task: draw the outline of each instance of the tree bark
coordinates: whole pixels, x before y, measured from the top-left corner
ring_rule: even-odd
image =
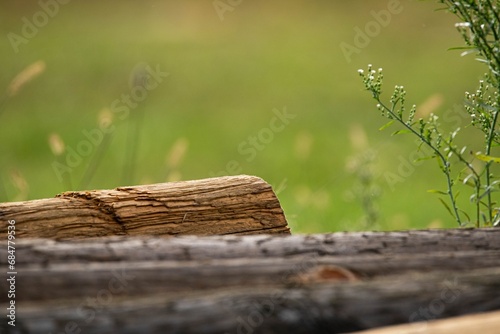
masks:
[[[500,309],[500,234],[497,229],[441,230],[374,233],[338,233],[322,235],[273,236],[224,236],[204,237],[188,236],[171,238],[121,237],[64,241],[33,239],[19,240],[16,244],[16,300],[19,330],[24,327],[29,333],[75,331],[98,333],[281,333],[340,333],[396,324],[430,320],[471,313]],[[7,241],[0,243],[0,264],[5,265],[7,257]],[[0,279],[0,291],[8,291],[8,282]]]
[[[289,257],[296,255],[348,255],[423,254],[440,252],[491,251],[500,251],[500,229],[494,228],[471,229],[419,230],[388,232],[359,232],[300,235],[257,235],[240,237],[232,235],[203,237],[204,236],[181,236],[173,238],[138,236],[132,238],[128,236],[116,236],[104,238],[91,238],[67,241],[46,239],[30,240],[18,238],[16,242],[18,250],[24,254],[17,259],[18,263],[30,263],[49,260],[53,262],[82,261],[135,261],[168,260],[176,261],[236,258]],[[0,247],[0,262],[3,258],[2,252],[7,250]]]
[[[468,252],[425,254],[346,256],[299,256],[275,258],[252,258],[180,261],[118,261],[84,262],[76,261],[52,264],[50,260],[32,265],[18,264],[21,272],[17,279],[20,287],[19,301],[32,300],[63,299],[69,297],[82,298],[108,285],[111,278],[117,275],[136,278],[127,284],[130,288],[129,295],[152,295],[163,292],[166,286],[175,293],[187,293],[193,290],[204,290],[235,287],[264,287],[278,285],[291,285],[301,283],[328,282],[330,278],[340,281],[360,281],[417,272],[423,274],[433,271],[447,271],[451,275],[457,272],[488,268],[500,268],[500,251]],[[8,281],[0,281],[0,287],[8,291]],[[23,253],[16,251],[18,259]]]
[[[81,298],[49,301],[19,301],[17,330],[25,329],[27,333],[73,332],[92,333],[315,333],[343,333],[400,323],[411,323],[486,311],[500,308],[500,269],[494,268],[466,272],[451,276],[449,272],[435,272],[422,276],[407,275],[346,284],[337,282],[312,283],[288,286],[247,287],[211,289],[204,292],[176,293],[166,284],[162,293],[127,296],[128,286],[119,285],[117,279]],[[120,280],[132,279],[125,276]]]
[[[0,204],[0,238],[6,240],[8,221],[15,220],[17,238],[44,238],[73,239],[114,235],[159,235],[164,236],[184,234],[202,235],[247,234],[272,233],[289,234],[289,229],[281,206],[270,185],[259,178],[250,176],[233,176],[191,181],[167,183],[144,186],[120,187],[113,190],[104,190],[65,192],[52,199]]]

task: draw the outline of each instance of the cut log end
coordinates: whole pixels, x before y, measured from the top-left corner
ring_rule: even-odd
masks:
[[[41,238],[72,239],[118,235],[144,235],[167,236],[189,234],[195,235],[260,234],[291,234],[278,199],[269,184],[257,177],[244,175],[199,180],[156,184],[140,186],[120,187],[110,190],[77,191],[65,192],[53,198],[32,201],[0,204],[0,237],[5,238],[9,220],[16,220],[16,236],[20,238]]]

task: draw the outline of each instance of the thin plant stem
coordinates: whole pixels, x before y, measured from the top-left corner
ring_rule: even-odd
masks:
[[[441,161],[443,165],[443,171],[446,177],[447,185],[447,193],[450,199],[452,206],[453,214],[458,224],[462,226],[460,215],[457,206],[453,190],[453,181],[451,177],[450,168],[450,164],[440,151],[429,141],[418,132],[409,124],[402,119],[394,110],[398,101],[397,99],[392,105],[392,108],[388,108],[379,98],[378,94],[373,94],[376,100],[384,110],[390,114],[392,118],[396,120],[409,131],[415,135],[432,150]]]
[[[487,162],[486,165],[486,187],[487,191],[488,211],[488,218],[490,221],[493,217],[493,211],[492,213],[493,208],[491,196],[491,174],[490,170],[491,162]],[[486,155],[490,156],[493,140],[495,136],[495,129],[498,117],[499,112],[497,108],[494,113],[492,123],[490,128],[490,132],[488,133],[486,149]]]
[[[470,162],[466,160],[461,152],[457,151],[450,141],[445,141],[445,143],[449,149],[466,167],[472,174],[474,177],[475,201],[475,205],[476,221],[475,223],[476,227],[479,227],[480,221],[480,212],[481,214],[480,205],[481,179],[481,177],[478,173],[474,167]]]
[[[98,167],[102,161],[105,153],[108,148],[112,138],[112,134],[109,133],[105,133],[101,143],[98,148],[97,151],[88,165],[83,177],[79,185],[80,190],[86,189],[89,185]]]
[[[125,152],[125,161],[123,175],[124,175],[123,180],[124,184],[132,184],[135,176],[135,170],[141,130],[144,113],[138,109],[134,109],[131,114],[129,120]],[[149,76],[146,69],[141,65],[134,70],[131,83],[131,89],[138,88],[142,88],[147,91]]]
[[[132,185],[134,180],[137,155],[139,144],[141,128],[142,127],[143,113],[137,110],[134,110],[134,113],[129,121],[128,128],[126,146],[125,150],[126,152],[126,160],[124,166],[124,173],[123,184]]]

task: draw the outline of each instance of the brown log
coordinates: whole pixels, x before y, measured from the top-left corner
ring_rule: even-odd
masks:
[[[233,236],[160,238],[120,237],[66,241],[32,239],[20,240],[16,246],[16,302],[20,327],[30,332],[63,332],[74,327],[73,332],[110,333],[116,332],[139,333],[269,333],[282,332],[305,333],[333,333],[360,330],[400,323],[424,321],[470,313],[500,309],[500,265],[499,234],[496,229],[478,230],[446,230],[370,233],[339,234],[294,236]],[[6,242],[0,242],[0,262],[3,267],[7,257]],[[7,281],[0,281],[0,291],[8,291]]]
[[[303,235],[278,237],[268,236],[221,236],[209,237],[187,236],[174,238],[120,237],[85,239],[74,241],[61,241],[45,239],[21,239],[16,242],[16,264],[24,268],[21,280],[29,287],[32,281],[39,282],[30,293],[26,292],[19,298],[42,299],[48,296],[84,294],[95,286],[105,285],[111,270],[120,271],[124,262],[130,275],[143,277],[141,283],[152,281],[145,286],[152,292],[163,287],[156,282],[157,277],[162,277],[163,282],[179,291],[193,288],[183,283],[184,277],[189,277],[192,284],[199,271],[204,272],[203,282],[198,282],[198,286],[214,287],[231,284],[262,285],[269,284],[298,268],[308,268],[313,272],[318,268],[342,267],[365,278],[369,277],[398,274],[414,270],[448,270],[453,271],[500,266],[500,234],[497,229],[451,230],[432,230],[428,231],[339,233],[320,235]],[[7,246],[5,241],[0,243],[0,264],[6,264]],[[60,283],[61,278],[70,284],[68,292]],[[70,290],[77,281],[79,289],[75,292]],[[132,290],[142,293],[139,287]]]
[[[280,282],[284,284],[313,279],[317,276],[340,268],[360,279],[394,275],[415,271],[424,272],[435,270],[445,270],[453,272],[485,268],[500,267],[500,234],[497,229],[440,230],[374,233],[339,233],[319,235],[274,236],[187,236],[172,238],[150,237],[112,237],[62,241],[46,239],[21,239],[16,242],[16,265],[24,269],[19,279],[20,285],[25,287],[19,298],[26,300],[39,300],[69,296],[80,297],[101,286],[105,286],[113,272],[120,272],[142,279],[132,284],[131,293],[155,293],[162,290],[164,285],[168,285],[175,291],[187,291],[200,288],[218,288],[222,286],[263,286]],[[1,241],[0,246],[0,265],[7,265],[7,241]],[[6,286],[7,282],[0,281],[0,287]],[[38,282],[34,286],[29,282]]]
[[[157,235],[164,236],[184,234],[203,235],[215,235],[236,234],[240,235],[266,233],[290,234],[289,229],[281,206],[270,185],[255,176],[244,176],[223,177],[192,181],[176,182],[143,186],[121,187],[111,190],[103,190],[68,192],[62,193],[55,198],[21,202],[0,204],[0,240],[6,240],[8,222],[15,220],[16,238],[46,238],[71,239],[117,235]]]
[[[58,241],[42,239],[27,239],[16,242],[16,266],[22,268],[22,274],[18,278],[19,285],[24,288],[18,300],[38,300],[85,296],[100,287],[107,285],[110,278],[117,273],[142,279],[130,283],[130,294],[154,294],[162,291],[166,285],[177,293],[232,286],[266,286],[276,284],[291,284],[319,279],[326,275],[339,274],[345,279],[365,280],[377,277],[404,274],[410,272],[449,271],[453,273],[468,270],[500,267],[500,250],[426,251],[425,247],[411,252],[386,252],[382,254],[369,253],[330,255],[328,249],[316,246],[312,247],[310,243],[311,238],[324,239],[326,235],[274,237],[250,236],[155,238],[134,237],[120,238],[116,237],[76,241]],[[7,266],[7,241],[0,242],[0,265]],[[261,247],[275,242],[274,251],[263,251]],[[392,236],[399,236],[400,232],[386,233],[386,240],[390,241]],[[466,230],[469,235],[480,235],[480,231]],[[0,287],[7,289],[7,281],[0,281]],[[216,247],[226,243],[226,250]],[[498,247],[492,238],[492,248]],[[278,244],[285,245],[279,252]],[[326,240],[336,237],[335,233]],[[491,230],[493,235],[500,235]],[[439,234],[437,230],[431,234]]]
[[[279,285],[260,287],[246,287],[211,289],[201,294],[197,291],[175,293],[170,286],[165,285],[163,293],[147,294],[128,296],[129,287],[126,283],[134,280],[140,281],[142,276],[121,278],[121,285],[111,277],[107,284],[81,298],[50,301],[18,301],[17,326],[18,334],[23,329],[28,333],[58,333],[62,332],[85,333],[248,333],[343,333],[400,323],[410,323],[491,310],[500,309],[499,267],[458,273],[451,276],[449,272],[435,272],[422,276],[408,275],[345,283],[333,279],[322,283],[312,282],[299,285]]]
[[[108,285],[110,279],[118,275],[136,278],[128,283],[130,289],[129,296],[163,293],[167,286],[174,294],[213,289],[235,287],[265,287],[277,285],[290,285],[301,283],[328,281],[331,277],[345,281],[367,280],[413,273],[424,275],[432,271],[447,271],[452,275],[458,272],[487,268],[500,268],[500,251],[469,252],[422,254],[347,256],[300,256],[277,258],[253,258],[181,261],[119,261],[50,263],[50,261],[31,265],[18,265],[22,270],[17,279],[20,290],[17,301],[74,298],[82,298]],[[1,291],[8,291],[7,281],[0,281]],[[16,251],[18,258],[22,257],[22,252]]]
[[[470,229],[445,229],[384,232],[359,232],[301,235],[285,235],[278,237],[271,235],[236,236],[232,235],[203,237],[204,236],[180,236],[175,238],[115,236],[104,238],[91,238],[67,241],[47,239],[32,240],[21,238],[16,239],[17,248],[23,255],[18,257],[17,262],[23,264],[49,261],[53,263],[73,261],[136,261],[169,260],[176,261],[239,258],[286,257],[305,255],[337,255],[349,255],[422,254],[441,252],[450,253],[472,251],[500,251],[500,229],[494,228]],[[5,260],[2,254],[6,249],[0,247],[0,263]]]

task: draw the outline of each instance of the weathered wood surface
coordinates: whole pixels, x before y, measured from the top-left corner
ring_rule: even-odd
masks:
[[[367,280],[379,277],[417,273],[424,274],[435,271],[446,271],[452,274],[458,272],[486,268],[500,268],[500,252],[493,251],[482,254],[475,252],[444,253],[419,255],[361,256],[324,256],[320,257],[308,256],[260,259],[256,258],[227,259],[191,261],[162,261],[92,262],[88,263],[72,262],[51,264],[50,261],[29,266],[17,264],[23,269],[17,280],[22,292],[16,300],[41,300],[54,298],[83,297],[107,285],[112,275],[121,275],[138,278],[130,283],[130,295],[140,295],[162,293],[166,286],[175,294],[199,290],[247,286],[262,287],[310,281],[322,281],[324,277],[334,276],[339,280]],[[0,287],[7,288],[7,282],[0,282]],[[23,255],[18,251],[18,258]]]
[[[455,334],[459,333],[498,334],[500,330],[500,311],[495,311],[493,312],[489,312],[450,318],[442,320],[433,320],[426,322],[422,322],[392,326],[357,332],[359,334]]]
[[[282,333],[337,333],[500,309],[500,234],[497,229],[468,229],[371,233],[338,233],[322,235],[273,236],[223,236],[203,237],[189,236],[170,238],[118,237],[64,241],[32,239],[19,240],[16,246],[16,259],[18,268],[16,299],[19,323],[33,333],[64,332],[66,326],[78,328],[84,333]],[[7,257],[6,242],[0,242],[0,263],[3,267]],[[0,291],[7,291],[6,282],[0,280]]]
[[[30,333],[63,332],[69,328],[73,330],[80,329],[82,333],[306,333],[342,333],[394,324],[428,320],[496,309],[500,309],[500,269],[494,268],[461,273],[451,276],[449,272],[437,272],[422,276],[390,277],[358,282],[312,282],[286,286],[248,287],[212,289],[201,293],[194,291],[187,293],[173,293],[168,285],[164,285],[164,293],[147,294],[130,296],[128,282],[143,278],[122,276],[121,280],[110,277],[109,283],[81,298],[61,300],[29,301],[18,302],[18,330],[24,328]]]
[[[105,238],[92,238],[67,241],[46,239],[30,240],[20,238],[16,240],[18,250],[24,254],[17,259],[18,263],[32,263],[41,261],[66,262],[75,260],[82,261],[106,261],[195,260],[235,258],[289,257],[296,255],[326,255],[415,254],[415,255],[440,252],[491,251],[500,251],[500,229],[477,229],[417,230],[391,232],[359,232],[301,235],[288,235],[281,237],[266,235],[257,235],[240,237],[231,235],[203,237],[197,236],[180,236],[175,238],[118,236]],[[0,264],[3,259],[1,253],[7,250],[0,247]]]
[[[119,235],[160,235],[164,236],[184,234],[203,235],[290,233],[282,208],[270,185],[258,177],[243,176],[223,177],[192,181],[175,182],[143,186],[121,187],[111,190],[103,190],[68,192],[62,193],[55,198],[30,201],[0,204],[0,239],[6,239],[8,220],[16,220],[16,238],[47,238],[70,239]]]

